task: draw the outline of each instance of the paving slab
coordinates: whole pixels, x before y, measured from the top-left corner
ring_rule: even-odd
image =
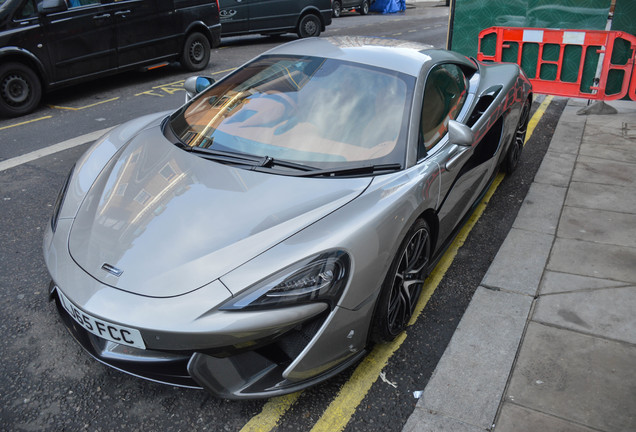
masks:
[[[623,136],[619,136],[615,133],[605,132],[607,133],[599,133],[592,136],[586,136],[580,148],[580,154],[585,156],[592,157],[636,163],[636,152],[633,151],[633,147],[636,143],[636,140]],[[620,128],[626,123],[619,121],[616,126]],[[636,117],[633,122],[636,123]]]
[[[538,183],[547,184],[564,187],[568,186],[571,178],[575,163],[576,155],[572,154],[548,151],[545,156],[535,176],[534,182]]]
[[[532,303],[532,297],[511,293],[493,291],[482,287],[478,287],[447,348],[425,389],[424,393],[417,405],[421,413],[433,412],[460,422],[486,429],[490,427],[498,409]]]
[[[554,236],[518,229],[512,228],[500,249],[482,281],[482,285],[486,286],[524,294],[534,296],[538,288],[553,241]]]
[[[636,283],[636,248],[595,243],[578,240],[556,238],[546,269],[555,271],[607,279]]]
[[[627,342],[636,345],[636,312],[636,285],[627,287],[599,289],[590,291],[580,291],[551,295],[541,296],[537,302],[534,311],[533,320],[615,340]],[[636,366],[636,358],[633,358],[634,363]]]
[[[632,186],[636,185],[636,164],[590,157],[586,156],[578,156],[572,178],[573,181],[578,181],[590,183],[595,183],[607,185]]]
[[[636,382],[634,378],[634,360],[636,356],[636,346],[531,322],[528,326],[513,374],[506,395],[506,399],[524,407],[603,431],[636,431]]]
[[[539,291],[541,295],[551,294],[575,291],[580,291],[596,289],[622,287],[630,284],[626,282],[616,281],[590,277],[550,271],[546,271],[541,282]]]
[[[611,105],[619,111],[619,114],[629,114],[636,115],[636,106],[633,101],[625,100],[617,100],[609,102]],[[585,99],[578,99],[575,101],[580,101]]]
[[[636,214],[636,194],[633,187],[576,182],[571,182],[565,202],[566,206],[604,209],[626,213],[632,213]]]
[[[561,213],[567,190],[566,188],[547,184],[533,183],[530,188],[514,222],[513,228],[515,228],[547,234],[555,234]]]
[[[422,409],[417,407],[403,428],[402,432],[484,432],[483,428],[464,423],[460,421],[429,410]]]
[[[596,430],[549,415],[535,411],[516,405],[512,403],[506,402],[503,406],[495,428],[495,432],[540,432],[547,431],[570,432],[594,432]]]
[[[558,231],[558,236],[564,238],[576,239],[594,242],[618,245],[636,248],[636,214],[622,213],[604,210],[590,209],[565,206],[560,221]]]
[[[549,150],[562,153],[569,153],[574,155],[578,154],[579,148],[584,131],[585,118],[576,115],[577,107],[568,106],[565,107],[551,141]]]

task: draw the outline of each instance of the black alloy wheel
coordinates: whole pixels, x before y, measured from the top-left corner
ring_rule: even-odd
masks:
[[[337,0],[334,0],[332,6],[332,16],[335,18],[337,18],[341,16],[342,9],[341,6],[341,2]]]
[[[188,36],[184,45],[181,61],[182,66],[189,71],[193,72],[202,70],[206,68],[210,59],[210,44],[206,36],[198,32],[193,32]]]
[[[319,17],[311,13],[303,16],[300,20],[298,25],[297,32],[299,38],[316,37],[320,35],[321,29],[321,23]]]
[[[408,232],[397,253],[386,277],[376,307],[372,323],[371,340],[375,342],[390,342],[404,330],[412,316],[421,293],[431,257],[431,238],[429,226],[423,219],[419,219]]]
[[[526,100],[521,111],[519,122],[508,151],[504,161],[503,169],[505,173],[510,174],[514,172],[517,167],[520,160],[526,137],[529,122],[530,102]]]
[[[26,114],[34,110],[39,104],[42,94],[42,86],[39,78],[31,68],[22,63],[16,62],[9,62],[0,66],[0,115],[8,117],[14,117]]]

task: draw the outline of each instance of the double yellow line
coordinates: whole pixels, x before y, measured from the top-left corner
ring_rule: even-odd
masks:
[[[373,349],[356,368],[351,377],[343,386],[311,430],[313,432],[338,432],[343,430],[393,354],[402,344],[406,340],[407,334],[403,333],[390,343],[376,345]],[[492,196],[505,176],[500,173],[496,177],[487,192],[429,277],[425,281],[422,293],[410,322],[409,327],[416,321],[454,260],[460,247],[464,244],[470,232],[482,215]],[[267,432],[272,430],[279,422],[284,415],[298,400],[302,392],[292,394],[270,399],[264,406],[261,412],[255,416],[242,428],[240,432]],[[529,121],[526,139],[528,141],[553,98],[552,96],[547,96]]]

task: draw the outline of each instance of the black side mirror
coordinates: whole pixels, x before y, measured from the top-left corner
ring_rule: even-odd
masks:
[[[38,12],[41,14],[46,14],[59,12],[66,11],[68,8],[67,4],[65,0],[44,0],[38,4]]]

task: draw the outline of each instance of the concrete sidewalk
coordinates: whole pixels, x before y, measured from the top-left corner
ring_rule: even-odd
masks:
[[[570,99],[561,117],[547,153],[511,230],[473,298],[414,411],[404,428],[404,432],[439,431],[467,432],[486,431],[508,432],[545,431],[636,431],[636,101],[615,101],[608,103],[618,110],[618,114],[580,116],[575,113],[586,105],[584,101]]]

